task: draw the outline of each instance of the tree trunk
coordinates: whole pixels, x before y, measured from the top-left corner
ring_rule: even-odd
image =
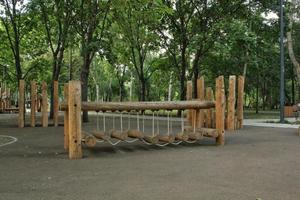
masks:
[[[90,55],[89,53],[85,53],[83,56],[84,62],[81,68],[81,83],[82,83],[81,87],[82,93],[82,101],[87,101],[88,99],[88,81],[90,64],[91,62]],[[88,113],[87,111],[83,111],[83,122],[88,122]]]
[[[196,53],[195,58],[193,64],[193,84],[194,98],[198,98],[197,95],[197,79],[198,79],[200,75],[199,74],[199,67],[200,57],[201,51],[199,48]]]
[[[294,53],[292,37],[293,23],[293,16],[292,9],[290,9],[290,12],[288,16],[289,18],[289,26],[288,26],[290,31],[288,32],[287,33],[287,37],[288,51],[290,59],[294,67],[295,72],[296,72],[298,83],[300,83],[300,64],[296,57]],[[292,3],[295,7],[296,4],[296,1],[294,0],[292,2]]]

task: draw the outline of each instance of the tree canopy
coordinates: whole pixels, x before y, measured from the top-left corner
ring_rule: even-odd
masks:
[[[79,0],[0,0],[0,72],[1,82],[14,89],[18,88],[18,80],[23,79],[27,81],[36,80],[40,82],[44,80],[50,85],[55,80],[59,80],[61,85],[71,79],[78,79],[82,81],[83,100],[103,100],[108,101],[185,99],[185,89],[187,80],[195,80],[201,76],[206,78],[208,85],[213,86],[214,80],[218,75],[244,75],[246,79],[246,107],[260,109],[273,109],[279,106],[279,22],[278,18],[279,6],[277,1],[263,0],[239,0],[235,1],[199,0],[114,0],[91,0],[87,1]],[[286,66],[286,103],[295,104],[300,98],[300,41],[299,0],[293,0],[285,3],[285,21],[287,25],[285,32],[287,37],[285,62]],[[52,87],[48,88],[52,95]]]

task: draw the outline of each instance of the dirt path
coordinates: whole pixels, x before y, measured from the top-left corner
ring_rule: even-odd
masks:
[[[85,159],[69,161],[63,149],[63,127],[56,128],[52,127],[46,128],[27,128],[21,129],[15,128],[16,120],[15,116],[0,118],[0,135],[7,135],[15,137],[19,140],[12,144],[0,147],[0,199],[6,200],[65,199],[97,200],[102,199],[145,200],[162,199],[217,199],[224,200],[241,199],[284,200],[298,200],[300,195],[300,138],[293,129],[281,129],[254,127],[248,127],[233,134],[227,133],[227,142],[225,147],[215,147],[213,140],[205,140],[199,144],[162,147],[146,146],[140,143],[126,144],[116,147],[112,147],[106,144],[100,145],[95,148],[84,150]]]

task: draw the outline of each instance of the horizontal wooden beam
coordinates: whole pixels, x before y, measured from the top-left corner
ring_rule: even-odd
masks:
[[[214,108],[215,106],[215,102],[213,101],[196,101],[193,100],[189,101],[177,101],[155,102],[82,102],[81,106],[83,111],[117,111],[146,110],[175,110],[196,109],[203,109]],[[65,102],[60,105],[60,110],[64,111],[68,109],[68,105]]]

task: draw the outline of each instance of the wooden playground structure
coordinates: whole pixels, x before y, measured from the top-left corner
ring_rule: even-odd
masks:
[[[10,88],[7,88],[5,84],[1,84],[0,89],[0,112],[3,113],[10,113],[18,111],[18,109],[14,107],[11,106],[11,92]]]
[[[224,76],[220,76],[216,79],[215,94],[215,100],[212,88],[205,88],[204,82],[204,78],[197,79],[197,99],[192,99],[192,84],[189,80],[187,84],[187,101],[146,102],[81,102],[81,85],[80,81],[70,81],[64,88],[64,101],[60,106],[62,111],[64,111],[64,149],[69,152],[69,159],[78,159],[82,158],[82,144],[89,146],[95,146],[97,142],[108,142],[113,145],[123,142],[129,142],[140,141],[146,144],[152,145],[165,146],[170,144],[177,145],[183,142],[194,143],[200,140],[204,137],[215,138],[217,145],[225,145],[225,127],[230,130],[243,127],[243,105],[244,77],[238,76],[238,89],[237,112],[235,112],[236,95],[236,76],[230,76],[229,81],[229,86],[227,110],[226,116],[226,102],[224,80]],[[160,110],[170,111],[175,110],[182,111],[187,110],[186,120],[187,126],[182,119],[181,130],[179,133],[171,133],[169,117],[167,122],[168,130],[167,134],[161,135],[154,130],[154,113]],[[93,111],[103,113],[104,128],[93,132],[92,134],[88,134],[82,131],[81,111]],[[151,111],[153,115],[152,135],[145,134],[140,127],[140,115],[144,115],[144,111]],[[105,125],[105,113],[117,113],[120,118],[121,127],[120,130],[106,130]],[[130,113],[135,112],[138,128],[134,129],[124,129],[123,124],[122,117],[124,113]],[[117,140],[115,143],[110,140]]]
[[[48,103],[47,84],[44,80],[41,85],[41,94],[42,95],[38,94],[38,89],[36,81],[31,81],[30,86],[30,99],[29,103],[30,107],[30,126],[35,128],[36,124],[36,113],[41,110],[41,123],[42,127],[48,127],[48,108],[49,106]],[[25,103],[26,105],[25,98],[25,82],[24,80],[20,80],[19,84],[18,109],[19,116],[18,117],[18,127],[22,129],[25,125]],[[54,95],[53,96],[53,124],[56,128],[58,125],[58,118],[59,106],[58,81],[54,81],[53,86]]]

